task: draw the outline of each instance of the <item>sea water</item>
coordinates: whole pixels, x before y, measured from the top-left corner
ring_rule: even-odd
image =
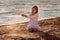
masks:
[[[25,14],[29,15],[33,6],[36,5],[38,6],[39,10],[38,15],[39,13],[39,20],[47,19],[51,18],[60,17],[60,4],[59,6],[60,2],[58,1],[56,1],[52,0],[54,1],[50,0],[51,1],[44,0],[46,1],[39,0],[35,1],[37,0],[33,1],[29,1],[25,0],[26,1],[20,0],[22,1],[17,0],[19,1],[15,0],[14,2],[14,0],[10,1],[3,1],[5,0],[1,1],[0,6],[1,4],[0,9],[0,25],[12,24],[25,22],[29,20],[29,19],[21,16],[21,13],[25,13]]]

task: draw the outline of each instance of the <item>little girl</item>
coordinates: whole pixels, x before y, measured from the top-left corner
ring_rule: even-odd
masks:
[[[30,19],[28,25],[27,26],[27,30],[29,30],[29,32],[32,28],[34,31],[38,30],[36,31],[41,31],[41,29],[39,25],[38,24],[38,7],[37,6],[33,6],[32,9],[32,11],[30,15],[29,16],[25,14],[20,14],[23,16]]]

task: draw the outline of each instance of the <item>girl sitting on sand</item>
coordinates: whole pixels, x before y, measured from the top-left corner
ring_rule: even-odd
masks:
[[[38,7],[37,6],[33,6],[32,9],[32,11],[29,16],[25,14],[22,13],[21,15],[24,17],[29,18],[30,19],[28,25],[27,26],[27,30],[30,31],[34,30],[35,31],[41,31],[41,29],[39,25],[38,24]]]

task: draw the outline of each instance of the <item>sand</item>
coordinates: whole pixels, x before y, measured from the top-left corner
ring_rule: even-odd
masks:
[[[13,24],[5,25],[0,25],[0,40],[60,40],[60,17],[56,17],[56,18],[47,19],[41,20],[39,20],[39,24],[38,22],[39,26],[41,26],[43,33],[39,32],[28,32],[26,29],[28,22],[20,23]]]

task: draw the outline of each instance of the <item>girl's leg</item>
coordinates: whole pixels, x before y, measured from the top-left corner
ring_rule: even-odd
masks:
[[[35,24],[30,24],[32,25],[28,25],[26,29],[31,31],[32,29],[36,31],[37,30],[38,31],[42,31],[40,26]]]
[[[38,25],[34,25],[34,26],[38,31],[42,31],[41,27]]]
[[[37,24],[33,23],[31,24],[31,28],[34,28],[39,31],[42,31],[41,27]]]

